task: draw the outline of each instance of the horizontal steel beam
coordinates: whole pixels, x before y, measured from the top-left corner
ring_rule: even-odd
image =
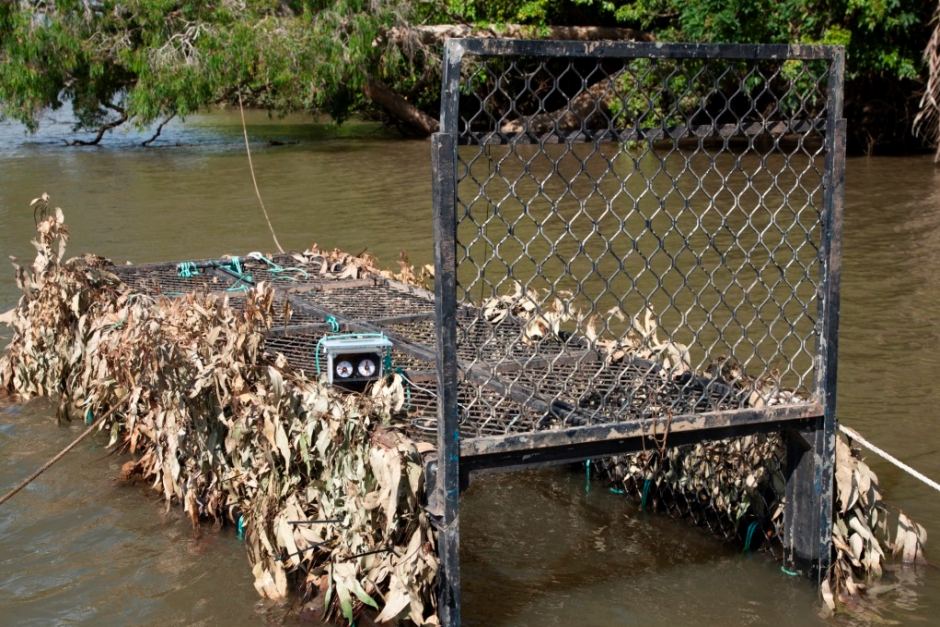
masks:
[[[465,471],[498,467],[517,467],[563,463],[635,451],[650,446],[649,440],[653,437],[660,439],[667,433],[669,447],[698,441],[719,439],[756,432],[778,431],[784,428],[796,428],[799,424],[821,420],[824,408],[818,403],[798,405],[784,405],[763,409],[744,409],[674,416],[668,422],[664,419],[652,420],[647,419],[502,436],[489,436],[461,440],[461,464]]]

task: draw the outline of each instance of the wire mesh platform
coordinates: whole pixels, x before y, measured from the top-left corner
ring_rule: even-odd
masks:
[[[525,337],[525,321],[511,316],[491,324],[475,306],[462,306],[458,316],[467,323],[461,326],[460,357],[466,363],[459,388],[460,430],[463,439],[514,434],[630,418],[655,418],[673,412],[727,409],[742,406],[741,392],[717,378],[700,377],[682,381],[669,379],[654,362],[634,359],[613,363],[582,338],[550,336],[534,343]],[[311,377],[317,376],[315,353],[318,340],[333,331],[327,321],[331,316],[343,331],[382,331],[394,342],[393,367],[407,379],[409,401],[398,418],[414,438],[434,442],[437,433],[438,391],[435,360],[436,342],[433,295],[425,290],[372,274],[346,280],[323,275],[323,261],[298,255],[282,255],[265,259],[241,258],[238,270],[233,272],[232,258],[113,267],[113,272],[133,290],[157,297],[177,298],[194,291],[226,295],[234,309],[243,308],[246,290],[265,280],[275,288],[274,326],[267,332],[266,353],[283,355],[292,367]],[[479,364],[481,355],[492,367]]]

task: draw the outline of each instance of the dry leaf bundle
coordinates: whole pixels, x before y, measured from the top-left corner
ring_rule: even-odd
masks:
[[[363,252],[358,255],[353,255],[336,248],[329,251],[322,251],[315,242],[308,250],[298,256],[298,260],[306,262],[313,261],[321,262],[320,274],[325,277],[340,279],[356,279],[367,275],[383,277],[396,280],[406,284],[429,289],[433,289],[434,268],[427,264],[416,270],[411,263],[405,251],[401,251],[399,259],[399,272],[395,273],[382,268],[378,264],[376,258],[367,252]]]
[[[343,617],[350,622],[368,605],[384,620],[403,614],[416,624],[437,624],[434,589],[438,566],[433,529],[421,506],[424,492],[421,449],[390,424],[392,409],[398,402],[394,385],[378,386],[372,395],[341,394],[288,368],[282,355],[273,360],[264,355],[264,336],[272,321],[273,291],[262,283],[246,295],[245,307],[235,310],[226,298],[198,292],[173,300],[132,294],[108,269],[107,261],[95,258],[63,260],[68,234],[61,209],[39,221],[33,267],[16,271],[23,294],[12,316],[13,339],[0,359],[0,387],[26,398],[42,395],[60,398],[63,418],[74,412],[93,415],[118,405],[113,417],[101,424],[112,444],[126,449],[137,459],[124,473],[144,476],[170,505],[177,502],[196,525],[201,518],[243,526],[256,589],[265,597],[282,600],[293,586],[303,598],[325,604],[327,618]],[[332,272],[343,273],[358,263],[333,259]]]

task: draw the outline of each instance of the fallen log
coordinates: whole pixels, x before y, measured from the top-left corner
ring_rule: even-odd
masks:
[[[426,46],[438,44],[449,38],[481,37],[488,38],[573,40],[584,41],[612,40],[631,41],[654,41],[653,34],[629,28],[600,26],[538,26],[515,24],[494,25],[486,28],[463,24],[438,24],[394,27],[387,32],[388,41],[399,44],[410,42],[416,42]]]
[[[654,41],[652,34],[628,28],[597,26],[556,26],[540,27],[517,24],[496,25],[484,28],[463,24],[438,24],[436,25],[400,26],[389,29],[384,35],[388,43],[407,49],[425,49],[436,47],[449,38],[477,37],[519,39],[548,39],[590,41],[607,40],[634,41]],[[362,87],[366,97],[382,107],[392,116],[423,135],[430,135],[439,129],[438,120],[424,112],[379,80],[371,79]],[[576,118],[580,103],[572,103],[573,114]],[[582,100],[589,106],[587,94]],[[547,117],[541,123],[549,123]],[[566,118],[568,124],[573,123]]]
[[[567,104],[555,110],[513,120],[502,125],[500,131],[505,134],[512,134],[526,132],[536,135],[544,135],[550,131],[569,132],[579,130],[582,126],[589,125],[590,118],[607,107],[615,95],[612,87],[622,71],[606,77],[594,83],[569,100]]]
[[[439,127],[438,120],[422,111],[399,94],[377,79],[368,79],[363,88],[364,94],[371,100],[385,109],[388,113],[415,130],[425,135],[429,135],[437,131]]]

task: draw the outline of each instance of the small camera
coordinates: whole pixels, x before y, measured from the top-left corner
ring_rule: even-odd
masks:
[[[384,376],[385,359],[392,349],[392,342],[382,333],[347,333],[327,336],[319,340],[317,349],[326,355],[328,380],[330,384],[358,391],[363,389],[368,382],[377,380]]]

